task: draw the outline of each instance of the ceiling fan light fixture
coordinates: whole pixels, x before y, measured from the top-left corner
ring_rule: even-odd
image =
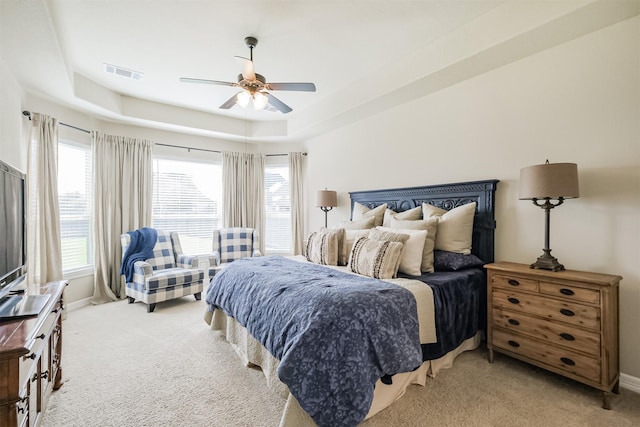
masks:
[[[251,97],[249,93],[245,91],[243,91],[238,93],[236,99],[237,99],[237,103],[243,107],[246,108],[250,101]]]
[[[267,96],[260,92],[256,92],[253,97],[253,101],[254,109],[257,110],[261,110],[265,108],[267,104],[268,100]]]

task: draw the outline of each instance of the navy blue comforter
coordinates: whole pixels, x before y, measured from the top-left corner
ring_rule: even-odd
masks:
[[[420,280],[426,283],[432,288],[434,301],[435,319],[437,342],[428,344],[422,344],[423,360],[433,360],[441,357],[461,344],[467,339],[472,337],[480,330],[486,330],[486,276],[483,268],[471,268],[466,270],[428,273],[418,277],[399,274],[399,277],[405,277]]]
[[[303,408],[319,426],[355,426],[365,418],[372,401],[375,382],[383,376],[412,371],[421,365],[422,359],[415,299],[410,292],[394,284],[341,272],[319,265],[302,263],[277,256],[236,260],[216,275],[207,291],[206,300],[210,310],[221,309],[240,323],[279,361],[278,375]]]

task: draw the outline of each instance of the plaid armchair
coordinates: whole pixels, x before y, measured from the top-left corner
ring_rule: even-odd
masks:
[[[187,256],[183,254],[177,233],[170,233],[165,231],[157,230],[157,239],[153,249],[153,256],[142,261],[135,261],[133,268],[133,277],[131,281],[126,281],[126,293],[130,304],[138,300],[147,304],[147,312],[154,312],[156,303],[193,294],[196,300],[200,300],[203,287],[205,271],[197,267],[201,257],[195,256]],[[121,240],[123,259],[131,243],[131,236],[126,233],[121,235]]]
[[[215,230],[213,233],[213,255],[216,259],[216,265],[227,263],[245,257],[254,257],[262,255],[259,249],[259,234],[257,230],[253,228],[247,228],[234,227]]]

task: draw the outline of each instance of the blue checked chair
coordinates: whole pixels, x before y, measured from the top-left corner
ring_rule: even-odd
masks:
[[[216,261],[216,265],[220,265],[231,262],[241,258],[261,256],[259,248],[259,234],[257,230],[253,228],[230,227],[213,231],[213,256]]]
[[[130,304],[137,300],[147,304],[147,312],[153,312],[157,303],[193,294],[196,300],[200,300],[203,287],[205,271],[197,266],[201,257],[195,256],[188,256],[183,254],[177,233],[157,230],[157,240],[153,250],[153,257],[148,258],[144,261],[138,261],[134,263],[133,282],[126,283],[126,294]],[[123,256],[130,244],[130,235],[125,233],[120,236]]]

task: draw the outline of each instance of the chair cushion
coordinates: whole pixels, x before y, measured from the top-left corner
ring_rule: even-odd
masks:
[[[153,249],[153,257],[146,260],[154,270],[161,270],[176,267],[172,244],[170,237],[170,233],[165,231],[157,230],[157,242]]]
[[[229,262],[245,257],[251,257],[253,252],[253,229],[247,228],[232,228],[220,230],[220,260],[222,263]]]
[[[147,278],[145,282],[145,288],[148,290],[159,289],[196,282],[201,282],[204,278],[204,270],[200,269],[171,268],[166,270],[154,271],[153,276]]]

